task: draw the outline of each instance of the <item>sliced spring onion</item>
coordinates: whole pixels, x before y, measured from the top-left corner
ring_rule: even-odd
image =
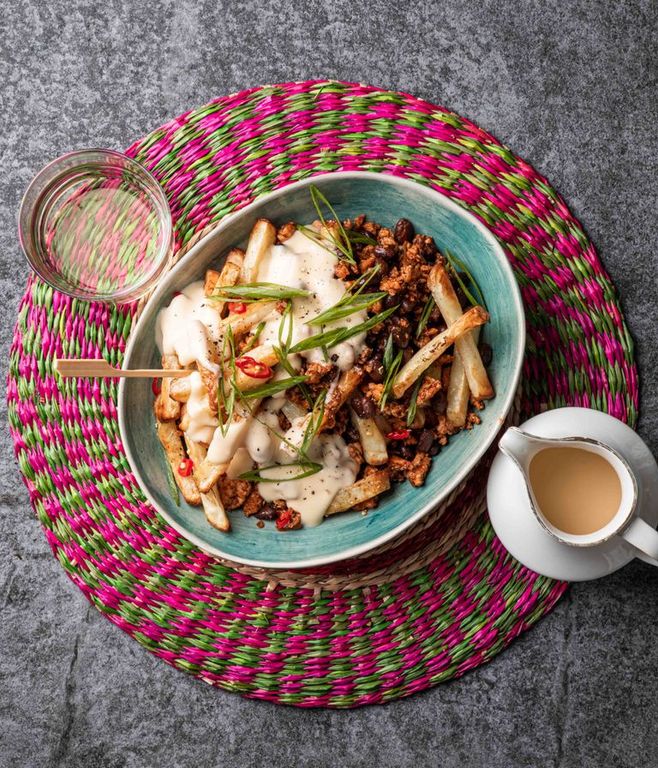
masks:
[[[403,360],[403,350],[400,349],[395,355],[394,350],[392,334],[389,334],[385,348],[383,358],[383,364],[385,375],[382,392],[379,405],[381,411],[383,411],[391,392],[394,380]]]
[[[378,301],[386,296],[387,292],[375,292],[377,293],[362,294],[355,296],[344,295],[349,297],[348,299],[342,298],[334,305],[305,323],[309,325],[322,325],[327,324],[367,309]]]
[[[210,298],[224,300],[234,298],[239,298],[245,301],[255,301],[267,299],[288,299],[300,297],[309,297],[309,292],[304,290],[269,282],[256,282],[232,286],[225,286],[217,290],[217,293]]]
[[[172,498],[176,506],[180,507],[180,492],[175,480],[174,476],[173,471],[168,461],[166,462],[167,472],[167,482],[169,491]]]
[[[419,391],[425,378],[425,374],[422,374],[418,379],[413,388],[408,408],[407,418],[406,422],[407,426],[411,426],[416,416],[417,410],[417,400]]]
[[[294,376],[265,384],[253,389],[241,393],[242,397],[248,399],[261,398],[270,397],[306,382],[308,377],[304,375]]]
[[[424,307],[418,322],[415,333],[415,339],[419,338],[422,334],[427,325],[431,313],[435,305],[435,302],[432,296],[430,295],[427,300]]]
[[[323,469],[323,465],[313,462],[297,462],[285,465],[271,465],[263,467],[258,470],[253,470],[240,474],[238,479],[246,480],[258,483],[267,483],[286,482],[303,479],[319,472]],[[298,467],[303,470],[301,473],[291,477],[278,478],[264,477],[261,473],[270,469],[276,468],[281,466],[292,467]]]
[[[477,283],[463,261],[446,251],[445,256],[461,289],[466,297],[473,306],[479,305],[487,309],[486,304],[482,293]],[[465,284],[459,272],[461,272],[465,274],[473,289],[475,296],[471,292]]]
[[[356,264],[351,243],[343,225],[335,210],[326,197],[314,184],[309,187],[312,201],[322,225],[326,227],[326,221],[321,206],[324,205],[329,211],[339,230],[340,238],[332,237],[334,244],[341,254],[344,260],[356,267]],[[332,232],[328,227],[327,231]]]
[[[325,347],[328,349],[351,338],[356,335],[370,330],[384,321],[389,317],[398,309],[398,305],[377,314],[362,323],[355,326],[336,329],[311,336],[299,342],[289,349],[290,353],[297,353],[320,347]]]

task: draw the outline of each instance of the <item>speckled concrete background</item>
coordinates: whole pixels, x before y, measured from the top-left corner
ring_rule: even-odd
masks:
[[[587,2],[488,0],[441,3],[380,0],[285,0],[271,4],[175,0],[154,4],[117,0],[97,4],[67,0],[0,0],[0,249],[0,345],[4,378],[11,332],[27,273],[16,240],[15,217],[22,191],[41,165],[68,149],[92,145],[121,148],[165,120],[212,97],[260,83],[329,76],[405,90],[453,108],[497,135],[551,179],[586,226],[619,288],[638,349],[643,382],[641,435],[658,449],[658,356],[656,351],[658,146],[657,2]],[[157,661],[93,610],[51,557],[19,478],[3,416],[0,504],[0,766],[227,766],[375,766],[598,767],[658,765],[656,674],[658,667],[658,571],[638,563],[603,581],[575,586],[552,614],[490,664],[454,683],[391,705],[351,712],[301,711],[251,702],[211,689]]]

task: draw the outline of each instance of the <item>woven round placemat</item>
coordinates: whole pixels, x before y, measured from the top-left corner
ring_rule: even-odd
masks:
[[[20,308],[12,349],[8,391],[9,420],[21,474],[53,552],[72,579],[101,612],[159,658],[212,684],[256,698],[300,706],[348,707],[391,700],[458,676],[491,658],[551,608],[567,586],[528,571],[503,551],[484,513],[483,490],[492,451],[439,515],[430,516],[398,541],[352,561],[298,573],[255,572],[218,561],[183,539],[147,505],[129,469],[117,431],[115,381],[56,380],[51,364],[55,356],[101,357],[120,365],[136,307],[116,308],[69,299],[32,277]],[[639,387],[631,343],[613,287],[583,229],[544,178],[490,135],[458,115],[411,96],[348,83],[311,81],[258,88],[225,97],[174,119],[131,147],[129,153],[150,169],[163,185],[171,204],[179,253],[222,217],[264,193],[309,175],[344,169],[370,170],[409,177],[444,192],[481,219],[502,242],[518,277],[526,308],[529,334],[523,386],[516,412],[523,418],[544,409],[570,404],[602,409],[634,425]]]

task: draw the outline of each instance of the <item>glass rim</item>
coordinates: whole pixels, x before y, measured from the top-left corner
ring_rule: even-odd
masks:
[[[117,150],[99,147],[89,147],[69,151],[51,160],[39,170],[31,180],[22,196],[18,211],[17,221],[18,237],[22,252],[31,269],[52,288],[76,299],[109,303],[129,303],[138,299],[148,291],[162,274],[170,260],[173,244],[173,224],[170,206],[163,188],[150,171],[135,159]],[[163,235],[153,267],[137,283],[109,292],[86,291],[76,287],[56,270],[49,271],[43,267],[42,251],[36,244],[33,236],[25,231],[24,222],[29,217],[30,222],[34,221],[42,206],[44,191],[58,179],[57,168],[69,161],[78,161],[81,166],[85,159],[100,156],[121,160],[135,176],[140,186],[144,187],[155,202],[154,206]]]

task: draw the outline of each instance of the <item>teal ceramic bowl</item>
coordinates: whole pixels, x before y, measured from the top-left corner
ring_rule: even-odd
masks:
[[[239,511],[231,513],[232,531],[225,535],[207,524],[202,509],[174,503],[168,489],[165,459],[155,431],[150,380],[122,379],[119,391],[119,423],[123,443],[136,478],[148,499],[165,519],[184,536],[209,553],[247,564],[269,568],[301,568],[338,561],[364,552],[394,538],[436,506],[473,470],[496,436],[512,404],[519,380],[525,344],[525,323],[521,299],[514,276],[503,251],[493,236],[473,217],[445,196],[415,182],[382,174],[359,172],[342,172],[313,177],[278,190],[224,219],[214,231],[198,243],[162,281],[130,335],[124,362],[124,368],[160,368],[159,355],[154,341],[156,317],[175,291],[204,276],[207,266],[219,264],[232,246],[245,246],[254,221],[261,216],[279,224],[292,220],[304,223],[316,218],[308,186],[317,185],[344,219],[361,213],[390,227],[402,216],[411,220],[418,232],[432,236],[440,250],[448,249],[466,264],[482,290],[492,319],[483,333],[494,352],[489,372],[497,394],[482,412],[482,425],[456,435],[435,459],[424,486],[417,489],[402,483],[365,517],[356,511],[327,519],[318,527],[278,533],[271,523],[259,530],[254,519],[245,518]]]

